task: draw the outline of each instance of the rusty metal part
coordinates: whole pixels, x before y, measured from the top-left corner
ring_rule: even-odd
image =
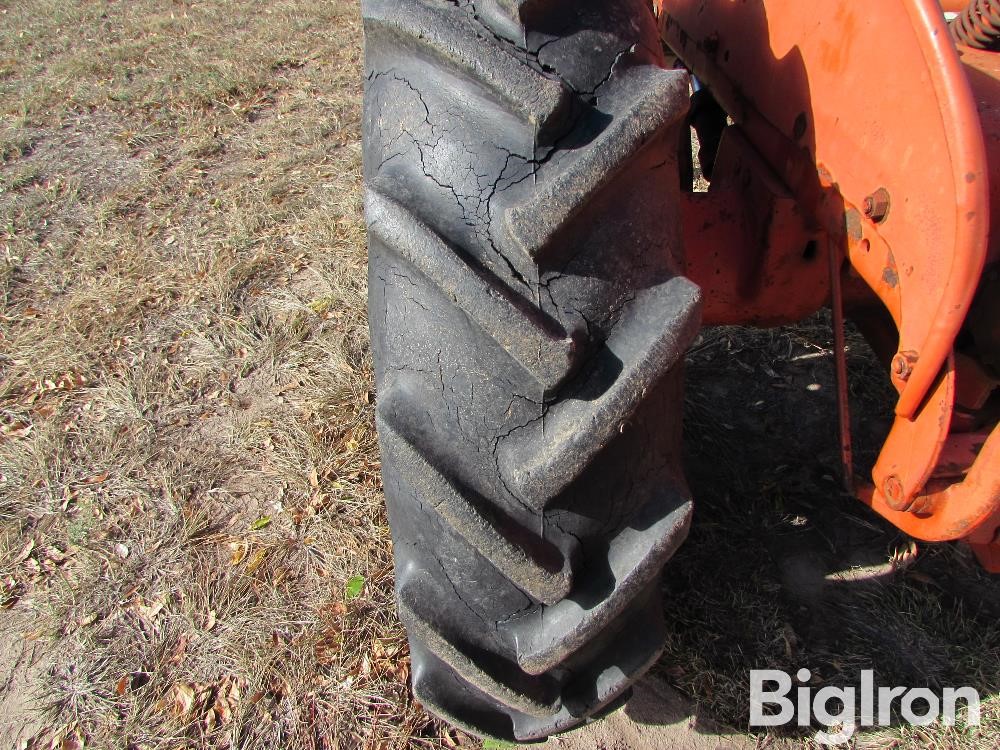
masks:
[[[909,378],[918,357],[915,351],[898,352],[892,359],[891,368],[891,374],[893,378],[901,381],[905,381]]]
[[[987,175],[1000,173],[1000,58],[962,48],[961,64],[938,7],[932,0],[893,0],[860,6],[837,0],[803,3],[787,0],[736,3],[725,0],[662,0],[661,26],[666,43],[712,92],[805,218],[805,224],[831,240],[849,262],[842,281],[844,306],[872,322],[871,298],[880,300],[898,332],[888,372],[899,394],[894,424],[872,472],[873,481],[857,491],[874,509],[916,537],[931,540],[967,538],[989,560],[1000,521],[1000,439],[995,418],[966,411],[964,403],[983,404],[985,387],[954,349],[987,259],[1000,260],[1000,240],[986,248],[990,208],[1000,206],[1000,178],[989,193]],[[789,310],[791,303],[759,294],[750,298],[754,307],[739,310],[728,291],[717,296],[713,317],[731,322],[766,321],[772,309]],[[771,261],[775,244],[758,241],[727,252],[730,266],[754,269],[763,245]],[[793,296],[803,309],[828,298],[832,286],[801,277]],[[693,275],[713,299],[712,274],[703,268]],[[774,275],[770,288],[789,289],[794,282]],[[995,317],[984,322],[988,332],[997,330]],[[987,153],[981,127],[992,135]],[[794,266],[772,265],[780,275]],[[741,267],[740,253],[751,258]],[[956,397],[964,410],[955,412]]]
[[[819,309],[829,295],[830,281],[825,258],[828,249],[815,228],[811,228],[793,198],[737,128],[726,128],[718,150],[714,178],[708,193],[682,193],[682,215],[686,262],[686,275],[703,289],[702,317],[705,325],[741,324],[778,325],[798,321]]]
[[[971,432],[973,433],[959,433],[950,435],[943,449],[932,480],[964,478],[974,463],[985,442],[985,438],[982,434]]]
[[[907,506],[911,512],[894,508],[883,494],[870,487],[863,488],[859,497],[874,509],[911,536],[928,541],[947,541],[985,534],[991,538],[1000,524],[1000,472],[996,471],[1000,463],[1000,430],[995,430],[984,441],[973,464],[967,470],[962,482],[935,481],[928,484],[926,491]]]
[[[1000,41],[1000,0],[969,0],[966,6],[949,24],[949,30],[955,42],[969,47],[984,50],[996,50]]]
[[[833,323],[835,366],[837,389],[838,426],[843,482],[847,491],[852,492],[854,483],[852,439],[850,417],[843,299],[841,284],[841,275],[844,258],[838,237],[829,241],[828,260],[831,288],[831,304]]]
[[[903,493],[903,484],[897,475],[891,474],[884,479],[882,491],[887,504],[895,510],[904,511],[908,509],[908,505],[905,501]]]
[[[880,188],[864,199],[863,205],[865,216],[877,224],[881,223],[887,219],[891,202],[889,192],[884,188]]]

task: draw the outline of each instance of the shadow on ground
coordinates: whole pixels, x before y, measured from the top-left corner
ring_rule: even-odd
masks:
[[[962,545],[915,545],[841,489],[836,430],[836,405],[829,324],[821,315],[797,327],[765,331],[717,328],[705,332],[688,357],[685,466],[696,502],[696,517],[690,538],[667,568],[664,585],[669,637],[665,654],[652,672],[685,695],[696,731],[720,736],[719,724],[745,732],[749,721],[749,669],[811,670],[810,687],[859,685],[861,669],[875,670],[875,684],[933,688],[972,685],[983,698],[983,727],[953,746],[979,747],[996,740],[1000,684],[1000,578],[986,575]],[[867,475],[890,423],[892,396],[879,365],[859,335],[851,335],[849,353],[857,473]],[[637,724],[676,724],[678,703],[646,700],[625,709]],[[916,728],[899,727],[868,732],[873,742],[887,732],[922,743]],[[935,744],[948,741],[947,729],[927,727]],[[786,734],[792,740],[813,734],[807,727]]]

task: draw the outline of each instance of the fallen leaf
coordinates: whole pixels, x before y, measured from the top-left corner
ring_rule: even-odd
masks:
[[[83,480],[82,484],[88,485],[99,484],[105,482],[109,476],[109,472],[104,472],[97,474],[93,475]]]
[[[85,627],[91,625],[96,622],[98,618],[98,613],[92,612],[85,615],[77,622],[80,627]]]
[[[24,586],[11,576],[7,576],[2,583],[2,590],[0,590],[0,609],[10,609],[19,601],[20,597],[24,590]]]
[[[15,438],[23,438],[30,434],[32,430],[32,425],[22,421],[16,421],[8,425],[4,425],[2,428],[2,434]]]
[[[60,750],[83,750],[84,746],[83,738],[78,729],[74,729],[64,738],[60,744]]]
[[[189,640],[187,634],[182,634],[172,651],[168,662],[172,664],[178,664],[183,660]]]
[[[251,556],[246,565],[246,571],[249,573],[254,573],[262,565],[266,558],[268,553],[267,549],[259,549]]]
[[[19,564],[28,558],[36,544],[34,539],[30,539],[22,548],[14,559],[12,564]]]
[[[270,525],[271,521],[271,516],[261,516],[251,524],[250,529],[252,531],[260,530]]]
[[[177,716],[183,716],[190,712],[194,704],[195,694],[195,688],[191,685],[178,683],[173,686],[170,698],[173,712]]]
[[[237,541],[233,542],[230,542],[231,554],[231,565],[237,565],[246,557],[249,547],[248,543],[245,541]]]
[[[151,625],[158,614],[164,609],[167,599],[166,595],[161,593],[148,603],[141,598],[137,599],[133,606],[134,609],[138,614],[142,620]]]

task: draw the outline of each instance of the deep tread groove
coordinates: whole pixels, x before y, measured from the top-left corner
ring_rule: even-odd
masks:
[[[562,558],[558,550],[540,539],[532,544],[533,550],[523,543],[519,546],[510,540],[510,536],[521,539],[530,538],[532,533],[524,529],[512,529],[509,522],[504,527],[481,514],[477,509],[468,492],[464,493],[451,484],[401,433],[399,428],[391,424],[380,413],[376,420],[386,457],[413,477],[418,477],[428,504],[457,532],[509,579],[539,602],[552,603],[562,600],[571,590],[572,576],[568,561]],[[396,401],[390,391],[383,394],[380,407]]]
[[[503,103],[516,111],[539,132],[554,128],[567,116],[572,104],[572,98],[565,86],[527,66],[512,66],[510,52],[487,34],[478,34],[471,18],[446,12],[441,2],[422,2],[418,0],[363,0],[366,37],[381,37],[383,44],[411,45],[418,44],[426,53],[435,55],[455,70],[469,75]]]
[[[571,678],[553,705],[553,711],[544,716],[537,715],[538,704],[530,705],[531,712],[513,709],[508,716],[512,724],[512,738],[522,742],[541,739],[577,726],[584,718],[599,715],[613,705],[658,658],[663,649],[665,635],[662,608],[655,585],[637,597],[637,606],[629,618],[614,624],[610,633],[628,636],[613,639],[598,652],[590,655],[587,667]],[[437,687],[451,675],[440,675],[443,670],[461,675],[481,703],[495,702],[505,706],[504,698],[509,698],[506,685],[489,686],[497,680],[479,668],[461,663],[468,660],[436,632],[422,639],[414,653],[423,668],[414,674],[413,688],[418,700],[435,714],[472,734],[480,734],[485,730],[495,735],[504,734],[495,727],[489,728],[471,724],[461,710],[452,705]],[[411,625],[416,617],[409,607],[403,606],[400,613],[408,627],[423,633],[421,622]]]
[[[400,616],[412,633],[421,639],[427,649],[463,679],[488,696],[514,711],[533,717],[545,719],[561,711],[561,698],[557,695],[545,704],[517,691],[497,678],[471,656],[450,642],[428,619],[417,614],[415,606],[406,600],[405,591],[400,598]]]
[[[546,394],[551,393],[569,377],[580,362],[585,334],[579,330],[568,335],[539,311],[510,293],[489,272],[469,264],[428,227],[396,202],[369,189],[366,193],[366,214],[371,236],[399,254],[427,277],[489,336],[498,343],[537,380]]]
[[[613,440],[621,425],[631,417],[655,382],[677,364],[696,334],[699,325],[700,292],[697,286],[681,277],[675,277],[665,283],[646,290],[630,306],[600,353],[588,379],[572,393],[588,394],[587,398],[569,398],[548,409],[545,417],[506,437],[501,444],[499,465],[508,486],[521,500],[541,509],[548,500],[557,496],[580,475],[591,459]],[[609,372],[620,368],[621,372],[608,387],[601,387]]]
[[[527,256],[528,261],[536,264],[551,260],[545,250],[559,246],[553,240],[569,221],[584,209],[598,192],[607,186],[647,143],[652,142],[664,129],[673,127],[686,113],[687,75],[678,70],[639,69],[608,94],[617,112],[612,122],[595,140],[580,150],[576,157],[560,171],[539,183],[531,198],[506,210],[500,227],[506,245]]]
[[[658,576],[663,565],[672,555],[689,528],[692,508],[681,481],[651,487],[652,495],[629,524],[610,540],[603,571],[580,571],[581,584],[566,598],[554,605],[542,608],[512,624],[509,629],[518,647],[518,662],[527,673],[539,675],[554,669],[590,642],[631,604],[637,591],[645,590]]]
[[[610,640],[602,653],[591,655],[586,669],[565,687],[562,697],[563,711],[545,721],[515,717],[515,737],[521,741],[537,739],[571,728],[579,723],[580,718],[597,716],[617,701],[646,670],[655,663],[663,649],[665,637],[662,606],[655,583],[644,593],[636,597],[636,610],[628,619],[608,629],[619,637]]]

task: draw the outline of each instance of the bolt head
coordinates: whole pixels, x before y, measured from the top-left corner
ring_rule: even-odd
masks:
[[[912,365],[908,357],[902,354],[896,354],[893,358],[891,364],[891,372],[897,377],[903,380],[908,378],[912,370]]]
[[[893,474],[886,477],[883,483],[882,489],[887,505],[894,510],[901,511],[907,510],[904,503],[904,490],[902,481],[897,475]]]
[[[872,221],[876,223],[881,223],[887,218],[890,207],[890,195],[885,188],[879,188],[870,195],[864,198],[863,203],[864,214]]]

